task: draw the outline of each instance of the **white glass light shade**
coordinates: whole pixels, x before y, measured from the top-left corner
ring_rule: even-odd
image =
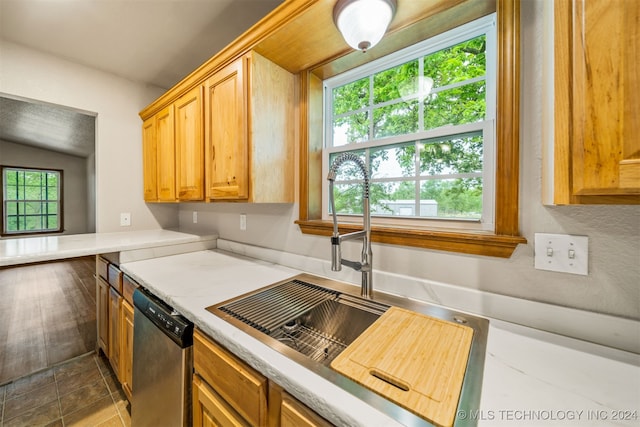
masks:
[[[383,37],[394,15],[396,7],[396,0],[339,0],[334,8],[334,21],[347,43],[355,49],[362,50],[363,52],[377,44]]]

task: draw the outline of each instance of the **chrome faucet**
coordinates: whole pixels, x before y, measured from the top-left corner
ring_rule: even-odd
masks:
[[[367,168],[364,163],[359,157],[352,153],[343,153],[336,158],[332,164],[327,178],[329,181],[329,195],[331,208],[333,219],[333,233],[331,238],[332,250],[332,271],[341,271],[341,266],[345,265],[354,269],[362,272],[361,297],[372,299],[373,282],[371,238],[369,186],[369,174]],[[339,234],[335,207],[334,194],[334,183],[336,178],[337,170],[346,161],[352,161],[359,167],[364,177],[363,202],[363,230],[341,235]],[[342,241],[360,239],[364,240],[360,262],[345,260],[342,259],[341,250],[341,245]]]

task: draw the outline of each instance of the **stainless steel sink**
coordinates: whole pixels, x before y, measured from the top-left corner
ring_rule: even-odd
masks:
[[[213,307],[214,314],[218,310],[247,325],[258,330],[317,362],[328,366],[330,362],[374,322],[389,306],[325,288],[300,280],[292,280],[271,288]]]
[[[462,323],[474,329],[474,333],[458,407],[459,412],[477,410],[479,405],[489,320],[437,306],[378,292],[370,300],[357,296],[359,288],[339,282],[307,274],[302,274],[295,277],[206,308],[211,312],[321,376],[339,386],[406,425],[431,426],[429,422],[329,368],[331,361],[351,343],[391,306],[397,306],[445,320]],[[471,416],[466,419],[457,419],[453,426],[471,426],[477,423]]]

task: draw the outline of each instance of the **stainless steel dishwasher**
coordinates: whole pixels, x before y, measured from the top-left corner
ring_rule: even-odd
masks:
[[[134,307],[133,379],[132,384],[131,421],[134,427],[157,426],[191,426],[191,400],[193,324],[162,301],[146,290],[139,288],[133,294]]]

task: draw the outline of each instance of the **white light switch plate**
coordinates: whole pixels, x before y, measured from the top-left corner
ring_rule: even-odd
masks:
[[[534,266],[536,269],[545,270],[583,275],[588,275],[588,236],[580,236],[553,234],[535,233],[535,245]]]

